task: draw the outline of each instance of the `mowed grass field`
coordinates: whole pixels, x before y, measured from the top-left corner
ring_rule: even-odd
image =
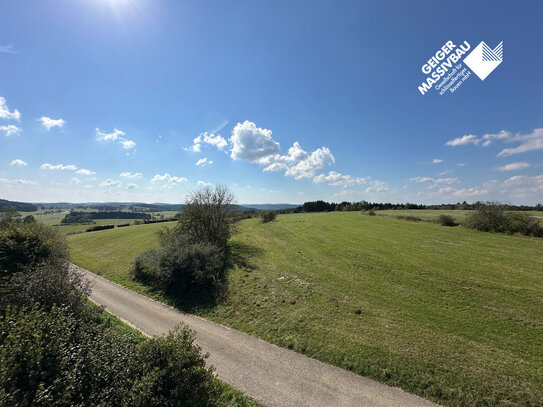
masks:
[[[374,212],[378,215],[389,216],[410,216],[417,217],[425,221],[437,221],[440,215],[448,215],[453,217],[456,221],[460,223],[474,211],[470,210],[450,210],[416,209],[418,210],[411,209],[409,210],[377,210]],[[534,217],[538,218],[540,222],[543,222],[543,211],[522,211],[521,213],[526,213]]]
[[[543,394],[543,239],[502,235],[380,217],[364,216],[357,212],[280,215],[275,223],[261,224],[257,218],[241,221],[231,244],[235,264],[229,274],[229,295],[225,301],[215,306],[178,301],[177,305],[197,314],[316,358],[396,386],[449,406],[542,406]],[[164,226],[157,224],[69,236],[73,261],[114,281],[156,298],[173,302],[127,277],[134,256],[157,243],[155,231]]]

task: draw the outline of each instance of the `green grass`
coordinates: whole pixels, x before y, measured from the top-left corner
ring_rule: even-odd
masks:
[[[277,344],[451,406],[540,406],[543,395],[543,239],[487,233],[459,228],[446,228],[434,224],[407,222],[386,217],[363,216],[356,212],[338,213],[281,215],[276,222],[261,224],[257,218],[242,221],[231,245],[236,265],[229,273],[229,296],[225,302],[213,307],[177,302],[182,308]],[[154,233],[162,224],[70,236],[74,262],[128,287],[171,303],[171,299],[129,279],[127,272],[135,255],[156,243]]]
[[[474,211],[470,210],[459,210],[415,209],[408,209],[404,210],[379,210],[374,212],[379,215],[394,217],[399,216],[410,216],[419,218],[424,221],[437,221],[440,215],[448,215],[453,217],[456,221],[460,223]],[[526,213],[537,218],[543,223],[543,211],[523,211],[519,213]]]

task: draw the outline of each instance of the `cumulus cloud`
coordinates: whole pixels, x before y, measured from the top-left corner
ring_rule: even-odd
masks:
[[[204,166],[213,164],[213,161],[209,160],[205,157],[198,160],[195,165],[198,166]]]
[[[52,128],[57,127],[62,127],[65,125],[66,121],[62,119],[54,119],[44,116],[43,116],[38,119],[42,124],[48,131]]]
[[[279,143],[272,139],[272,131],[267,129],[256,127],[256,124],[247,120],[242,123],[237,124],[232,131],[232,135],[229,139],[231,146],[231,157],[235,160],[246,160],[252,162],[257,162],[271,155],[278,154],[280,150]]]
[[[449,194],[452,196],[462,198],[475,197],[485,195],[489,193],[488,189],[471,187],[473,188],[466,188],[455,190]]]
[[[126,139],[126,133],[116,128],[111,133],[107,133],[102,131],[98,128],[96,128],[96,136],[98,140],[103,141],[112,141],[120,144],[123,149],[129,150],[135,147],[136,143],[132,140]]]
[[[99,184],[102,187],[119,187],[121,186],[121,182],[117,180],[108,179],[103,182]]]
[[[184,149],[197,152],[200,152],[203,143],[215,146],[217,148],[220,150],[224,150],[228,145],[227,140],[223,138],[220,134],[216,134],[207,132],[202,133],[193,140],[193,145],[190,147]]]
[[[345,188],[355,184],[366,184],[369,179],[367,178],[353,177],[350,175],[346,175],[339,173],[335,171],[330,171],[327,175],[323,174],[319,174],[312,179],[316,183],[326,183],[332,186],[341,186]]]
[[[442,161],[444,160],[435,158],[432,160],[432,164],[438,164],[444,162]]]
[[[11,120],[15,120],[19,121],[21,116],[20,112],[16,109],[14,109],[11,113],[7,106],[6,100],[4,97],[0,97],[0,118],[2,119]]]
[[[119,175],[122,177],[131,178],[140,178],[142,177],[142,173],[136,172],[137,173],[127,172],[123,172]]]
[[[506,165],[495,168],[495,170],[500,171],[510,171],[521,170],[530,167],[530,164],[525,162],[513,162],[515,163],[506,164]]]
[[[13,125],[0,125],[0,132],[4,132],[4,136],[8,137],[13,135],[17,135],[23,130],[17,126]]]
[[[27,166],[28,164],[24,161],[20,159],[15,159],[10,162],[10,166]]]
[[[82,169],[77,170],[76,173],[76,174],[87,175],[85,176],[95,175],[96,173],[96,172],[86,169],[80,168]]]
[[[54,170],[73,170],[73,171],[77,170],[77,166],[73,165],[66,165],[60,164],[54,165],[47,163],[45,163],[40,166],[41,169]]]
[[[292,176],[296,179],[309,178],[313,177],[316,171],[334,163],[335,163],[335,159],[330,150],[326,147],[322,147],[312,152],[309,156],[294,165],[287,168],[284,175]]]
[[[538,198],[543,191],[543,174],[534,176],[530,176],[520,175],[511,177],[503,182],[502,187],[507,188],[511,188],[515,195],[523,197],[530,194],[537,194]]]
[[[154,183],[165,181],[170,184],[177,184],[188,181],[187,178],[183,177],[171,176],[170,174],[166,173],[162,175],[158,174],[157,174],[152,178],[151,182]]]
[[[199,180],[197,183],[198,186],[208,186],[212,185],[210,183]]]
[[[138,185],[134,183],[128,183],[126,186],[127,189],[134,189],[138,187]]]
[[[378,193],[385,192],[389,191],[389,188],[387,184],[382,181],[377,180],[372,182],[370,186],[368,186],[365,190],[366,193]]]

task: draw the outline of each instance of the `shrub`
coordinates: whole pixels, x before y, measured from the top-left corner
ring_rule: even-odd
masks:
[[[85,230],[85,232],[101,231],[102,230],[112,229],[116,226],[112,225],[97,225],[99,226],[92,227]]]
[[[495,203],[481,204],[474,212],[474,213],[467,217],[463,225],[466,227],[482,231],[491,232],[506,233],[508,228],[508,219],[505,210],[503,206]]]
[[[445,226],[458,226],[458,224],[452,216],[443,214],[438,217],[438,221],[440,225]]]
[[[508,218],[507,233],[518,233],[529,236],[543,237],[543,227],[535,217],[533,217],[526,213],[519,213],[514,212],[506,214]]]
[[[277,215],[275,211],[271,210],[267,210],[269,211],[261,211],[259,216],[260,216],[262,224],[263,223],[267,223],[275,220]]]
[[[146,340],[137,349],[138,362],[141,373],[131,390],[132,396],[128,405],[137,407],[156,406],[208,406],[217,404],[221,391],[214,378],[212,369],[205,367],[205,359],[201,354],[200,348],[194,345],[194,335],[186,328],[178,328],[166,336]]]
[[[228,211],[235,199],[227,187],[218,185],[213,189],[209,187],[190,193],[183,209],[178,218],[179,220],[177,234],[186,235],[188,239],[195,243],[210,243],[222,248],[226,248],[228,240],[232,233],[231,224],[228,220]]]
[[[504,207],[494,203],[488,203],[481,206],[472,214],[467,218],[463,225],[466,227],[482,231],[512,234],[518,233],[530,236],[543,237],[543,226],[539,224],[538,220],[526,213],[506,212]]]
[[[23,271],[29,269],[34,269],[45,264],[55,267],[64,267],[67,263],[69,259],[69,250],[67,242],[63,236],[51,227],[36,222],[28,223],[18,223],[11,222],[0,224],[0,279],[10,274]]]
[[[365,213],[369,216],[376,216],[376,214],[374,210],[372,209],[368,211]]]
[[[161,252],[156,249],[150,249],[140,254],[135,258],[133,266],[131,270],[132,276],[133,278],[143,282],[153,282],[158,287],[165,288],[169,282],[169,278],[165,282],[160,276],[160,268]]]

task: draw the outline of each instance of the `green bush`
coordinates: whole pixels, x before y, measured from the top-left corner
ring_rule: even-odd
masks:
[[[29,223],[22,223],[6,222],[0,224],[0,278],[9,274],[23,271],[29,268],[35,268],[44,265],[64,267],[69,260],[69,249],[66,239],[59,233],[51,227],[37,222]]]
[[[368,211],[365,213],[369,216],[376,216],[376,212],[372,209]]]
[[[259,215],[262,223],[267,223],[275,220],[277,215],[275,211],[271,210],[266,210],[268,211],[261,211]]]
[[[517,233],[529,236],[543,237],[543,226],[539,224],[538,220],[526,213],[506,212],[504,206],[494,203],[489,203],[480,206],[475,212],[468,217],[463,224],[463,226],[481,231],[502,233],[513,234]]]
[[[438,217],[438,223],[443,226],[458,226],[458,224],[452,216],[443,214]]]
[[[146,340],[140,344],[137,350],[138,367],[141,371],[140,375],[133,385],[129,405],[136,407],[159,406],[205,406],[216,405],[221,393],[220,388],[214,378],[212,369],[206,367],[204,357],[202,357],[200,348],[194,345],[194,336],[187,328],[178,328],[166,336]]]
[[[160,281],[160,266],[161,252],[157,249],[150,249],[140,254],[135,258],[133,268],[132,266],[131,272],[132,278],[144,282],[156,282]]]

